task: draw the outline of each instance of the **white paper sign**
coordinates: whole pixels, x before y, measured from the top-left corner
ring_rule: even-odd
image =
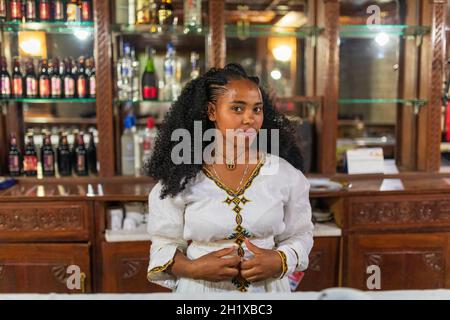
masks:
[[[351,174],[380,173],[384,173],[384,165],[383,148],[362,148],[360,149],[347,150],[346,154],[347,156],[347,161],[348,173]]]

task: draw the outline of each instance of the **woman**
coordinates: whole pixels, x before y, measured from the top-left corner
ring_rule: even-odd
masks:
[[[158,181],[148,197],[150,210],[148,229],[152,241],[148,274],[148,280],[179,292],[205,292],[244,291],[257,292],[290,291],[287,275],[307,268],[308,256],[313,244],[311,214],[309,199],[309,183],[301,172],[301,154],[295,142],[293,131],[287,119],[275,110],[263,89],[259,87],[259,78],[248,76],[239,64],[230,64],[221,69],[212,69],[202,76],[188,83],[166,117],[156,140],[154,153],[147,167],[148,173]],[[178,129],[190,133],[189,150],[192,156],[184,150],[182,158],[189,160],[179,164],[180,156],[173,152],[179,141],[172,141],[172,134]],[[199,123],[203,134],[209,129],[214,129],[219,133],[214,141],[213,162],[202,154],[211,144],[195,134]],[[266,150],[255,142],[265,129],[269,143]],[[276,149],[275,143],[279,143],[280,157],[270,153]],[[203,161],[192,161],[200,151]]]

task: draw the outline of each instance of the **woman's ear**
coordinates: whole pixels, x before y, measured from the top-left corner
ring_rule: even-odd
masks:
[[[208,117],[210,121],[215,122],[216,120],[215,112],[216,114],[216,109],[215,105],[210,102],[208,104],[207,111]]]

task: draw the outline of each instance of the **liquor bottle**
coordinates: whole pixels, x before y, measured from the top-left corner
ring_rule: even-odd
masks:
[[[156,137],[155,121],[153,117],[148,117],[147,122],[146,128],[144,132],[143,139],[143,158],[142,160],[143,164],[147,163],[150,159],[153,152],[154,146],[154,141]]]
[[[33,134],[28,132],[27,137],[27,142],[24,153],[24,157],[23,164],[24,172],[26,176],[36,176],[37,174],[37,169],[38,159],[36,149],[34,143]]]
[[[67,22],[78,22],[81,20],[80,13],[80,8],[78,2],[78,0],[68,0],[66,6],[66,18]]]
[[[85,73],[85,60],[84,56],[79,58],[78,66],[78,70],[76,83],[77,83],[76,89],[78,96],[78,98],[87,98],[88,96],[87,83],[87,77]]]
[[[39,5],[39,20],[42,22],[51,20],[51,13],[50,0],[40,0]]]
[[[77,146],[75,151],[76,161],[75,168],[75,173],[79,176],[87,176],[88,174],[88,161],[87,152],[84,141],[84,135],[81,131],[78,137],[78,141]]]
[[[6,57],[2,56],[0,59],[0,98],[9,98],[11,95],[11,84],[9,72],[7,70],[7,62]]]
[[[95,141],[94,137],[94,133],[91,131],[89,135],[90,135],[89,144],[87,150],[87,152],[88,166],[91,173],[95,174],[98,172],[97,169],[97,159]]]
[[[154,1],[156,0],[150,0],[149,5],[149,16],[150,32],[156,32],[160,29],[158,23],[158,4]]]
[[[6,0],[0,0],[0,22],[5,22],[7,19],[7,5]]]
[[[136,11],[136,24],[149,24],[150,22],[150,1],[148,0],[137,0]]]
[[[176,77],[175,73],[176,69],[176,53],[172,43],[170,41],[167,45],[167,51],[164,60],[164,80],[165,84],[164,89],[164,97],[168,100],[173,100],[177,98],[174,93],[174,89],[176,86]]]
[[[62,0],[53,0],[53,7],[52,5],[53,17],[54,21],[64,21],[65,19],[64,1]]]
[[[132,131],[133,121],[131,117],[127,116],[124,121],[125,129],[121,137],[121,159],[122,175],[135,175],[135,162],[134,139],[134,135]]]
[[[62,96],[63,79],[62,78],[59,71],[59,62],[57,58],[54,58],[52,64],[53,68],[52,66],[51,81],[51,97],[54,98],[61,98]]]
[[[20,69],[20,63],[19,58],[14,58],[12,80],[12,94],[14,98],[22,98],[23,96],[24,90],[24,79]]]
[[[200,74],[199,55],[198,53],[193,51],[194,52],[191,52],[190,60],[191,64],[191,68],[190,79],[192,80],[197,78]]]
[[[10,17],[11,21],[16,22],[17,22],[21,21],[22,17],[22,1],[20,0],[11,0],[10,3]]]
[[[136,0],[128,0],[128,24],[131,25],[135,25],[136,23]]]
[[[17,145],[17,139],[15,135],[16,134],[11,134],[10,137],[10,144],[8,154],[8,167],[9,175],[12,176],[19,176],[21,175],[22,163],[22,158],[21,153]]]
[[[184,0],[184,5],[183,9],[184,15],[184,23],[185,29],[190,30],[198,30],[201,26],[201,0]]]
[[[162,0],[162,1],[158,9],[158,18],[160,26],[170,26],[173,24],[174,14],[174,9],[172,4],[172,0]]]
[[[72,166],[71,153],[67,137],[67,133],[62,133],[60,139],[57,155],[58,155],[58,160],[57,158],[58,166],[58,171],[61,176],[70,176],[72,173]]]
[[[53,149],[51,141],[51,137],[49,133],[46,133],[41,151],[41,159],[42,171],[44,176],[54,176],[55,174],[55,153]]]
[[[92,21],[92,0],[82,0],[81,3],[81,20],[84,21]]]
[[[39,97],[42,98],[49,98],[50,96],[50,77],[48,72],[48,68],[47,59],[42,59],[41,63],[41,67],[39,75]]]
[[[71,160],[73,169],[75,170],[76,164],[76,149],[78,145],[78,141],[79,131],[80,130],[76,129],[72,131],[73,137],[73,141],[71,151]]]
[[[37,82],[37,78],[34,69],[33,61],[30,58],[27,63],[27,69],[25,77],[25,81],[26,97],[29,98],[33,98],[37,97],[38,92],[37,89],[38,85]]]
[[[148,48],[147,53],[148,56],[146,65],[145,70],[142,77],[142,96],[143,100],[158,100],[158,82],[153,59],[153,54],[152,50]]]
[[[75,80],[73,75],[72,74],[72,64],[70,59],[65,60],[65,70],[63,78],[64,82],[64,97],[67,98],[74,98],[75,96]]]
[[[140,76],[140,66],[139,62],[136,58],[135,50],[136,49],[132,48],[131,53],[132,78],[131,82],[132,86],[132,91],[131,96],[132,94],[132,100],[135,101],[139,100],[140,94],[141,89],[140,88],[141,81]]]
[[[25,17],[26,21],[36,21],[37,17],[36,2],[36,0],[26,0],[25,5]]]
[[[117,65],[117,78],[118,96],[120,100],[128,100],[132,98],[132,70],[131,49],[129,44],[125,43],[123,50],[123,56],[119,58]]]
[[[95,98],[96,96],[96,79],[95,62],[93,57],[90,59],[88,59],[89,65],[87,69],[88,84],[89,90],[89,97],[91,98]]]

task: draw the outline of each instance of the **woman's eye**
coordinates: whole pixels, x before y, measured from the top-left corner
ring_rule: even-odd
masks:
[[[255,107],[254,110],[254,112],[259,113],[262,111],[262,107]]]
[[[240,106],[235,106],[231,108],[233,109],[231,110],[238,112],[240,112],[244,109]]]

